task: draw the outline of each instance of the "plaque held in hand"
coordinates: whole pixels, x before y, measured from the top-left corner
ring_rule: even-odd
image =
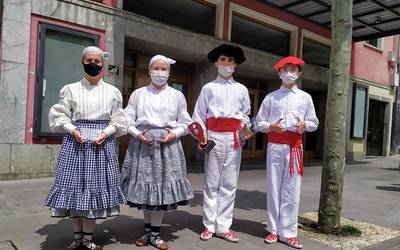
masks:
[[[202,149],[202,151],[206,152],[206,153],[210,152],[215,145],[215,142],[211,140],[206,140],[205,135],[205,133],[202,127],[198,122],[194,122],[187,126],[191,135],[199,141]]]

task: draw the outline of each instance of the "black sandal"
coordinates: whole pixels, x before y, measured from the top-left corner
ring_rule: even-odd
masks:
[[[136,246],[147,246],[150,242],[151,236],[151,232],[149,231],[147,232],[146,232],[135,242]]]
[[[89,240],[84,237],[86,236],[93,235],[93,233],[89,233],[83,232],[82,245],[80,245],[84,248],[82,249],[89,250],[103,250],[103,247],[97,245],[92,242],[92,240]]]
[[[150,239],[150,243],[152,246],[157,248],[158,249],[163,250],[167,250],[168,248],[168,243],[161,239],[162,238],[158,235],[154,236],[152,235]],[[159,240],[163,242],[157,244],[158,239]]]
[[[77,232],[74,232],[74,239],[72,243],[65,249],[67,250],[75,250],[79,249],[82,245],[82,236],[83,232],[81,231]],[[79,234],[80,236],[81,237],[77,239],[75,236],[75,235]]]

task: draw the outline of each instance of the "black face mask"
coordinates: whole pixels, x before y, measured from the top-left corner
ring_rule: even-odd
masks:
[[[102,66],[100,66],[94,63],[90,63],[88,64],[83,64],[84,70],[88,75],[94,77],[100,74],[101,70],[102,70]]]

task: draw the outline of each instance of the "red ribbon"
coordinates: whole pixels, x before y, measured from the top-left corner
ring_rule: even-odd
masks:
[[[233,118],[218,118],[212,117],[207,119],[207,128],[210,130],[217,132],[233,132],[234,138],[234,149],[236,149],[240,147],[237,136],[237,130],[240,129],[241,125],[241,121],[237,119]]]
[[[304,173],[303,161],[302,140],[302,135],[296,132],[289,131],[285,131],[281,134],[272,131],[268,133],[268,141],[272,143],[283,144],[285,144],[290,146],[290,175],[294,175],[294,168],[295,160],[297,160],[297,166],[298,172],[302,177]]]

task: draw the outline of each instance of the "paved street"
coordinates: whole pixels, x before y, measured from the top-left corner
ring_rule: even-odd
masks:
[[[265,223],[265,171],[263,166],[248,166],[244,165],[240,174],[235,211],[235,219],[232,229],[238,232],[242,240],[237,244],[228,243],[222,240],[214,238],[207,242],[201,241],[198,236],[203,227],[201,222],[202,180],[202,167],[193,167],[189,177],[195,190],[195,198],[189,206],[167,214],[162,229],[162,237],[170,243],[170,249],[247,249],[291,249],[281,244],[267,245],[263,243]],[[6,181],[0,182],[0,250],[17,249],[21,250],[38,249],[62,249],[71,242],[71,227],[68,219],[56,219],[49,217],[48,209],[43,206],[43,201],[52,183],[53,177],[26,180]],[[398,168],[400,157],[374,158],[349,163],[346,169],[344,191],[343,216],[349,218],[400,229],[400,172]],[[135,249],[134,241],[142,232],[142,214],[136,210],[123,206],[120,217],[99,221],[95,233],[95,241],[103,245],[107,249]],[[318,209],[320,183],[321,163],[315,162],[306,162],[305,176],[303,180],[300,211],[305,212],[314,211]],[[400,239],[393,239],[378,245],[369,247],[368,249],[400,249]],[[307,239],[300,235],[305,249],[334,249]],[[144,250],[153,248],[144,246]]]

